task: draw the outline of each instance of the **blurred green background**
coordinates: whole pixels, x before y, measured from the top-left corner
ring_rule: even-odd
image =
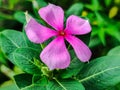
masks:
[[[35,18],[40,19],[39,15],[38,14],[38,10],[42,7],[46,6],[49,3],[53,3],[53,4],[61,6],[64,9],[66,18],[72,14],[85,18],[89,20],[91,25],[92,25],[91,39],[89,45],[93,53],[92,58],[95,58],[106,55],[109,50],[119,45],[120,45],[120,0],[0,0],[0,31],[6,30],[7,29],[11,29],[21,31],[23,30],[23,27],[25,23],[25,13],[27,10],[29,14]],[[17,89],[13,83],[13,78],[11,77],[15,74],[22,72],[19,68],[15,66],[7,60],[6,56],[5,56],[1,50],[0,51],[0,90],[17,90]],[[116,90],[120,90],[120,89],[116,89]]]

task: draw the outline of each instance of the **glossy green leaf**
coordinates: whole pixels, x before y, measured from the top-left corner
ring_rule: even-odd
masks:
[[[13,53],[17,48],[26,47],[27,48],[28,47],[33,49],[39,52],[41,51],[41,49],[40,45],[36,44],[33,43],[29,41],[25,34],[24,34],[21,32],[9,29],[5,30],[0,33],[0,46],[2,50],[11,62],[15,64],[13,56],[12,52]]]
[[[0,46],[2,50],[5,54],[6,56],[7,54],[7,56],[12,63],[14,63],[13,56],[12,57],[12,52],[18,48],[22,47],[26,47],[27,45],[24,40],[22,33],[18,31],[12,30],[6,29],[8,30],[4,30],[4,31],[0,33],[0,44],[1,42]]]
[[[15,81],[17,85],[20,89],[30,85],[32,84],[32,75],[23,73],[24,74],[19,74],[15,76],[14,77]]]
[[[80,78],[80,82],[82,82],[86,88],[86,90],[103,90],[114,86],[120,82],[120,56],[103,56],[105,57],[101,57],[96,59],[85,65],[81,72],[78,75],[79,80]]]
[[[46,89],[46,87],[34,84],[31,85],[20,90],[49,90],[51,89]]]
[[[114,48],[109,51],[107,55],[120,55],[120,46],[118,46]]]
[[[40,74],[41,73],[40,66],[39,64],[39,66],[34,62],[34,58],[39,59],[39,52],[36,51],[36,50],[29,48],[19,48],[17,49],[13,52],[14,60],[17,66],[21,67],[20,68],[28,73],[33,74]]]
[[[47,88],[46,86],[47,90],[85,90],[85,89],[81,83],[75,80],[63,80],[59,82],[58,80],[58,82],[54,81],[50,81],[47,86]]]

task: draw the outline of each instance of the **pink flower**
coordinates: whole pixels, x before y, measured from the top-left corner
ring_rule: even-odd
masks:
[[[42,25],[37,22],[32,18],[30,20],[27,24],[25,28],[26,33],[30,41],[34,42],[35,43],[42,43],[52,37],[57,37],[48,45],[47,45],[41,53],[40,56],[41,60],[51,69],[49,70],[57,69],[55,68],[63,69],[69,66],[70,62],[70,56],[65,44],[64,40],[68,41],[73,48],[78,58],[83,62],[85,62],[89,60],[91,56],[91,52],[89,48],[79,39],[74,35],[81,35],[89,33],[91,31],[91,27],[88,21],[89,20],[85,20],[74,15],[69,16],[66,22],[66,27],[65,29],[63,24],[64,22],[64,12],[62,8],[58,6],[51,4],[47,5],[49,6],[44,7],[39,10],[39,13],[42,19],[47,22],[50,26],[52,26],[55,30],[48,28]]]

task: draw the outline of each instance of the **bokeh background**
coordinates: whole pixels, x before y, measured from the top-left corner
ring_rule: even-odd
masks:
[[[120,0],[0,0],[0,31],[11,29],[19,31],[21,31],[24,29],[25,19],[25,14],[24,14],[26,11],[32,16],[35,18],[40,19],[38,12],[39,9],[45,6],[49,3],[53,3],[53,4],[61,6],[64,10],[66,19],[69,15],[73,14],[89,20],[92,27],[91,37],[89,45],[93,53],[92,58],[95,58],[106,55],[109,50],[119,45],[120,45]],[[18,67],[9,62],[6,57],[0,49],[0,90],[17,90],[17,88],[14,84],[13,82],[14,82],[12,77],[16,74],[22,72]],[[116,90],[120,90],[120,85],[116,85]]]

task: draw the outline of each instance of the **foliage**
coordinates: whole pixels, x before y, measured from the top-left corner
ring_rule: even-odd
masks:
[[[4,82],[12,78],[9,75],[7,69],[0,69],[0,73],[0,77],[4,77],[5,79],[0,78],[1,84],[0,90],[10,90],[8,89],[17,90],[17,89],[24,90],[120,90],[120,24],[120,18],[119,14],[120,8],[120,0],[103,0],[105,1],[99,0],[59,0],[61,1],[55,0],[7,0],[9,1],[4,0],[0,0],[0,68],[4,65],[9,68],[10,72],[14,72],[14,76],[12,79],[14,83],[7,85],[3,85],[3,81]],[[25,16],[26,10],[29,14],[31,16],[44,25],[48,25],[39,17],[38,12],[39,9],[51,3],[61,6],[65,12],[65,22],[66,18],[73,14],[78,16],[89,20],[92,27],[92,32],[87,35],[77,36],[85,42],[90,47],[93,54],[91,60],[86,63],[82,63],[76,56],[71,46],[67,44],[71,57],[71,62],[69,67],[61,70],[57,69],[52,71],[50,71],[46,65],[42,63],[39,57],[40,52],[41,52],[45,45],[47,45],[49,41],[44,43],[44,45],[40,44],[35,44],[30,41],[29,40],[26,35],[24,29],[26,23]],[[17,71],[14,69],[17,65]]]

